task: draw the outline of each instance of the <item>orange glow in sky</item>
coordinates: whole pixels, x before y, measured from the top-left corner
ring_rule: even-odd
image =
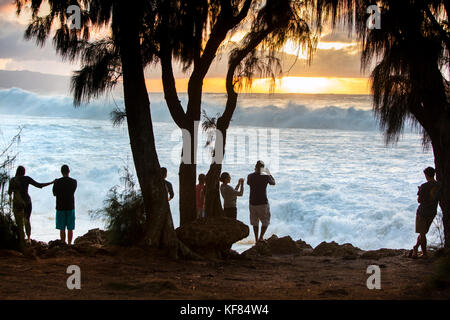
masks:
[[[317,93],[340,94],[370,94],[368,78],[338,78],[316,77],[285,77],[280,79],[276,80],[275,93]],[[220,78],[206,78],[204,82],[203,92],[225,93],[225,80]],[[255,79],[250,88],[243,88],[240,92],[259,93],[270,93],[271,79]],[[147,79],[146,82],[148,92],[160,92],[163,90],[161,81],[158,79]],[[188,79],[176,79],[177,90],[180,92],[187,92]]]

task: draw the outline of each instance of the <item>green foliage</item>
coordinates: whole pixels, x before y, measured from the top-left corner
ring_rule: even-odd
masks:
[[[6,249],[19,250],[19,235],[17,227],[12,217],[12,207],[6,186],[10,178],[10,174],[16,158],[12,148],[20,142],[20,136],[22,129],[19,132],[16,136],[15,135],[9,144],[0,152],[0,249]]]
[[[111,244],[114,244],[127,246],[139,243],[142,239],[145,233],[145,216],[143,198],[141,192],[136,187],[135,179],[128,167],[125,167],[121,180],[122,186],[115,186],[109,190],[107,197],[104,202],[104,207],[98,210],[89,212],[95,218],[104,218],[107,223],[108,239]]]

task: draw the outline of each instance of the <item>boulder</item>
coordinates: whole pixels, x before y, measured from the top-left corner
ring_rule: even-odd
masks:
[[[257,242],[254,246],[247,250],[243,252],[242,253],[241,255],[246,258],[254,258],[260,256],[272,256],[272,252],[270,247],[268,243],[265,241],[259,241],[261,242]]]
[[[215,218],[198,219],[176,229],[176,233],[178,238],[191,249],[203,256],[213,258],[222,258],[227,257],[230,251],[232,244],[242,239],[246,238],[249,234],[249,229],[247,225],[237,220],[225,217],[213,217]]]
[[[307,250],[313,249],[311,245],[310,245],[304,241],[300,239],[295,242],[301,249],[309,249]]]
[[[290,236],[286,236],[279,239],[276,235],[272,235],[267,241],[268,244],[272,253],[272,254],[276,255],[295,254],[300,254],[302,253],[302,249],[293,240]]]
[[[55,241],[50,241],[48,244],[48,248],[49,250],[55,248],[67,248],[68,246],[68,244],[60,240],[53,240]]]
[[[382,249],[366,251],[361,256],[362,259],[370,259],[377,260],[382,258],[398,256],[403,255],[407,252],[407,250],[401,249],[390,249],[382,248]]]
[[[74,244],[77,245],[104,245],[108,242],[107,241],[106,231],[101,230],[97,228],[98,229],[93,229],[88,231],[86,234],[75,239]]]
[[[304,249],[294,241],[292,239],[290,236],[279,238],[275,235],[273,235],[268,239],[257,243],[251,248],[243,252],[242,255],[246,257],[262,256],[281,255],[286,255],[293,254],[298,255],[303,254]]]
[[[313,255],[318,256],[322,256],[341,257],[346,259],[355,258],[359,257],[363,251],[360,249],[348,243],[340,245],[334,241],[329,243],[324,241],[317,246],[313,251]]]

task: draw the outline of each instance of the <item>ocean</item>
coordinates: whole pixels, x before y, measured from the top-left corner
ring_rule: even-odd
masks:
[[[428,166],[434,166],[432,152],[422,147],[420,134],[411,128],[407,128],[396,145],[386,146],[371,109],[370,97],[346,95],[278,95],[247,94],[241,96],[229,134],[224,168],[232,177],[232,186],[252,172],[257,158],[265,161],[276,181],[276,185],[268,188],[272,219],[265,237],[290,235],[294,240],[302,239],[314,247],[323,241],[347,242],[366,250],[381,248],[409,248],[415,243],[416,235],[414,231],[417,186],[424,182],[422,170]],[[113,127],[108,114],[117,106],[124,105],[120,97],[96,100],[92,104],[73,109],[71,98],[66,96],[46,96],[14,88],[0,90],[0,147],[4,147],[21,125],[23,129],[16,164],[26,166],[27,174],[39,182],[48,182],[60,176],[59,169],[63,163],[71,167],[71,176],[78,180],[76,199],[76,237],[93,228],[105,228],[105,222],[90,215],[89,211],[101,208],[109,189],[121,183],[120,176],[124,166],[133,167],[126,126]],[[181,133],[171,120],[161,94],[151,94],[150,98],[160,164],[168,168],[168,180],[172,182],[176,194],[170,205],[175,226],[179,226],[178,169],[181,146]],[[50,188],[38,189],[30,186],[30,194],[33,200],[32,227],[32,238],[47,241],[58,238],[59,234],[55,227],[55,201]],[[210,117],[223,110],[225,99],[224,94],[204,94],[203,107]],[[210,151],[205,145],[206,134],[200,131],[199,144],[198,173],[207,173]],[[238,219],[249,225],[248,186],[245,185],[244,195],[238,199]],[[234,248],[240,251],[252,244],[254,240],[252,232],[249,237],[239,242]],[[433,229],[430,234],[431,244],[439,239]],[[181,95],[182,102],[186,102],[186,95]]]

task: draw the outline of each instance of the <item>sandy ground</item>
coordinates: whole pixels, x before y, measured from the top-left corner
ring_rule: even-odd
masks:
[[[365,260],[361,259],[347,260],[340,258],[293,255],[275,256],[251,260],[233,259],[222,261],[173,261],[158,252],[148,252],[138,248],[115,248],[108,250],[108,254],[98,254],[94,256],[68,256],[44,259],[16,256],[9,253],[0,253],[0,299],[196,299],[259,299],[280,300],[323,299],[449,299],[450,292],[425,289],[426,280],[433,272],[433,259],[411,259],[401,256],[384,258],[377,260]],[[381,269],[381,290],[369,290],[365,284],[369,276],[366,272],[369,265],[378,265]],[[81,290],[69,290],[65,284],[69,276],[66,272],[69,265],[78,265],[81,270]]]

